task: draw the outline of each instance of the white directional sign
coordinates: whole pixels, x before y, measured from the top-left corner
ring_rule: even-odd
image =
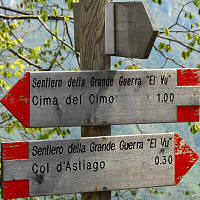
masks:
[[[45,127],[68,126],[93,125],[123,124],[138,123],[169,122],[178,122],[199,121],[199,98],[200,94],[199,79],[199,69],[169,69],[165,70],[135,70],[113,71],[90,71],[68,72],[27,72],[24,77],[17,82],[17,83],[0,102],[26,127]]]
[[[34,196],[58,194],[82,192],[102,191],[133,188],[173,185],[177,184],[197,160],[198,156],[182,139],[177,133],[168,133],[166,134],[132,135],[128,136],[113,136],[64,140],[39,141],[4,143],[1,144],[2,159],[2,179],[3,199],[14,198],[22,198],[30,196]]]

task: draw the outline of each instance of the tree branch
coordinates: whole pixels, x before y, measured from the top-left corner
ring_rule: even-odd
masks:
[[[14,12],[19,14],[28,15],[32,15],[29,13],[21,11],[8,7],[0,5],[0,9],[2,9],[6,11],[9,11]]]
[[[189,30],[170,30],[170,33],[189,33],[189,32],[193,33],[200,32],[200,29],[191,30],[187,29]],[[162,34],[165,32],[163,31],[158,32],[161,34]],[[177,23],[177,25],[178,25],[178,24]]]
[[[64,41],[58,36],[51,31],[45,23],[44,23],[40,17],[39,18],[40,23],[44,26],[44,27],[52,36],[56,37],[57,41],[58,40],[65,45],[70,48],[73,52],[79,56],[79,54],[80,53],[76,52],[75,48],[71,46]]]
[[[38,65],[34,63],[30,60],[19,54],[19,53],[12,49],[9,49],[9,51],[13,53],[13,54],[17,56],[21,59],[28,63],[28,64],[33,66],[39,69],[41,69],[43,68]]]
[[[170,60],[171,61],[175,64],[181,67],[181,68],[185,68],[186,67],[182,65],[177,62],[173,59],[169,57],[168,57],[154,45],[154,49],[160,53],[166,60]]]
[[[197,52],[200,53],[200,51],[189,46],[184,44],[184,43],[177,40],[171,39],[172,38],[167,38],[160,36],[158,36],[159,38],[173,42],[177,43],[189,49]]]
[[[26,15],[18,15],[20,16],[16,15],[8,15],[0,14],[0,18],[2,19],[11,20],[15,20],[24,19],[22,20],[29,19],[36,19],[38,20],[42,17],[39,15],[30,15],[32,14]],[[58,16],[48,15],[48,20],[64,20],[64,17],[66,16]],[[69,17],[70,20],[74,19],[73,17]]]

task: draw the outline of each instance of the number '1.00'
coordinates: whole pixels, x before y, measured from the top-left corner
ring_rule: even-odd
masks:
[[[163,103],[172,102],[174,101],[174,93],[169,93],[171,94],[167,93],[162,94],[158,93],[158,102],[161,103],[159,102]]]

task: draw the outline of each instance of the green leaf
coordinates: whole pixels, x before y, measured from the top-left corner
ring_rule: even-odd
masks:
[[[119,60],[118,63],[120,65],[122,65],[122,60]]]
[[[185,196],[189,196],[190,194],[189,190],[188,192],[187,190],[185,193]]]
[[[132,196],[136,196],[136,190],[133,190],[131,193]]]
[[[193,123],[195,124],[190,127],[190,131],[194,134],[195,134],[200,131],[200,127],[197,123]]]
[[[116,62],[114,65],[115,68],[118,68],[119,66],[120,65]]]
[[[20,77],[21,76],[21,72],[17,71],[15,73],[14,71],[14,75],[17,77]]]
[[[11,84],[7,84],[9,85],[5,85],[4,88],[4,89],[8,91],[8,89],[9,91],[12,86]]]
[[[70,10],[73,9],[73,0],[67,0],[68,9]]]
[[[136,65],[134,64],[131,65],[130,66],[129,64],[128,69],[133,70],[134,69],[138,69],[140,68]]]
[[[188,59],[188,53],[185,51],[184,50],[181,54],[182,58],[186,60]]]
[[[52,40],[55,41],[58,39],[54,36],[52,36]]]
[[[164,32],[168,37],[170,32],[168,28],[165,28]]]
[[[191,32],[187,34],[187,38],[188,40],[192,39],[193,34]]]
[[[168,54],[169,51],[172,52],[172,49],[170,45],[166,45],[165,49]]]
[[[158,49],[161,50],[161,49],[165,49],[165,45],[166,46],[164,43],[160,42],[159,46],[158,44]]]
[[[156,189],[154,193],[154,194],[158,195],[159,193]]]
[[[200,0],[194,0],[194,5],[199,8],[200,8]]]
[[[200,64],[197,64],[197,68],[200,69]]]
[[[50,67],[51,67],[56,63],[56,59],[52,59],[50,62]]]
[[[194,40],[198,41],[199,38],[198,35],[195,35],[193,36]]]
[[[56,35],[57,35],[59,31],[58,29],[57,29],[52,32]]]
[[[184,17],[187,18],[189,18],[189,14],[187,13],[185,13]]]
[[[43,16],[42,14],[42,18],[43,22],[46,22],[48,19],[48,14],[46,12]]]
[[[69,16],[65,16],[64,19],[65,22],[68,22],[69,20]]]
[[[56,18],[58,15],[58,13],[56,9],[53,9],[52,13]]]

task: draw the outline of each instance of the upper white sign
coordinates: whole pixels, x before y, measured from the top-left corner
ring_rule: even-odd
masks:
[[[126,124],[135,123],[177,122],[199,121],[199,95],[200,91],[199,82],[199,69],[169,69],[167,70],[152,70],[96,71],[60,72],[27,72],[1,101],[13,114],[13,115],[27,127],[48,127],[69,126],[92,125]]]

